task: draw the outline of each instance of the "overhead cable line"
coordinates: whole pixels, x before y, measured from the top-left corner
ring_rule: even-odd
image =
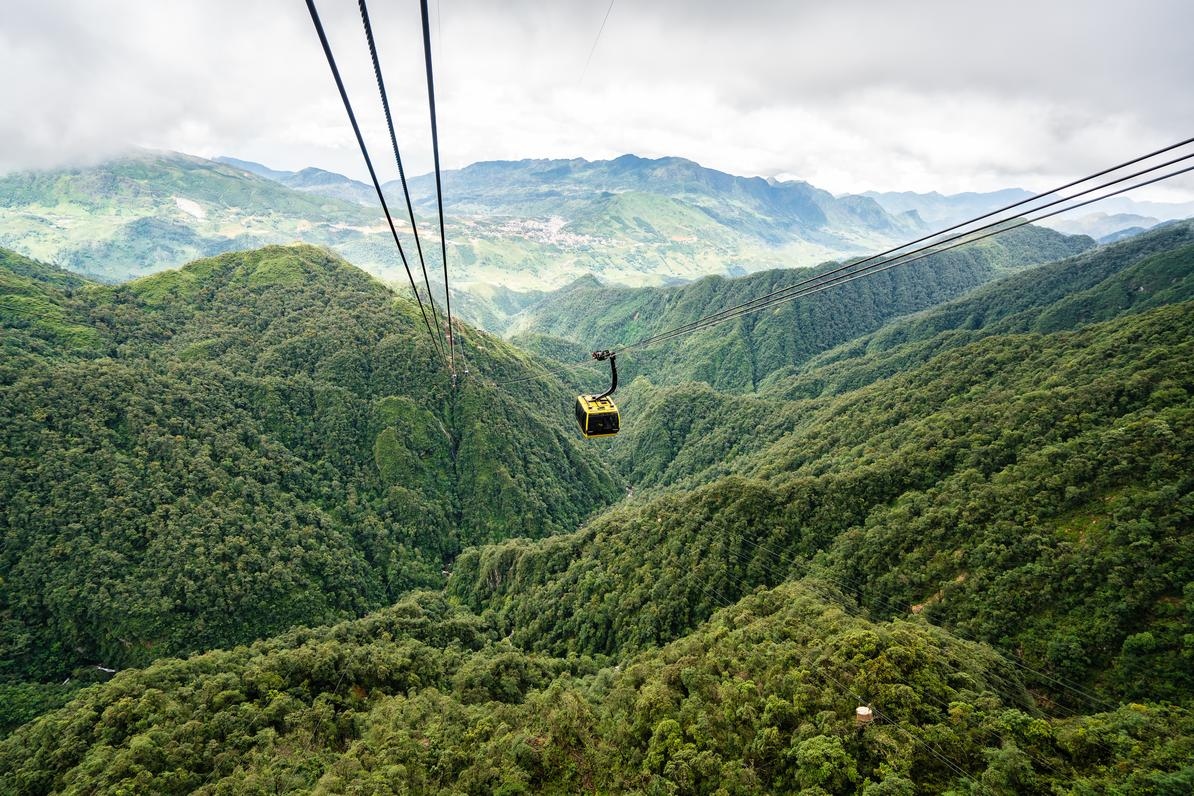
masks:
[[[843,594],[835,594],[827,587],[810,582],[810,578],[834,580],[822,574],[807,573],[795,580],[789,564],[789,572],[777,572],[765,560],[769,557],[782,567],[781,556],[763,544],[749,539],[743,534],[736,540],[749,545],[764,556],[763,561],[747,561],[742,555],[745,551],[727,553],[740,564],[758,563],[775,585],[763,581],[762,585],[773,590],[785,583],[798,586],[850,616],[872,623],[876,621],[864,613],[861,606],[851,607],[845,600]],[[725,580],[738,585],[738,593],[744,597],[751,592],[751,582],[731,577],[727,564],[724,574]],[[727,598],[710,590],[705,582],[697,582],[703,592],[717,603],[725,607],[730,607],[734,604]],[[1029,750],[1021,749],[1033,762],[1055,773],[1060,773],[1059,769],[1046,758],[1034,754]],[[1014,683],[988,668],[983,675],[989,680],[997,680],[1011,689],[1023,688],[1023,684]],[[987,681],[985,686],[1010,704],[1016,705],[1019,701],[1013,693],[1001,690],[992,683]],[[953,663],[944,655],[937,663],[957,674],[969,677],[969,671]],[[924,690],[919,695],[949,711],[950,701]],[[955,630],[930,623],[935,629],[945,629],[958,641],[970,641],[957,634]],[[1003,655],[993,647],[989,648],[999,660],[1014,664],[1019,663]],[[1007,738],[994,727],[984,729],[1006,744]],[[878,716],[885,719],[889,718],[872,706]],[[1029,703],[1029,710],[1037,710],[1035,704]],[[862,704],[865,700],[850,692]],[[1111,749],[1095,740],[1095,744]],[[1069,710],[1071,716],[1081,715]],[[1048,676],[1029,670],[1043,677]]]
[[[642,347],[696,331],[700,329],[809,294],[823,285],[834,285],[853,280],[844,278],[876,273],[998,234],[1138,188],[1180,175],[1191,169],[1182,169],[1097,197],[1030,218],[1014,221],[1014,217],[1000,219],[973,230],[956,234],[884,260],[873,262],[884,255],[874,255],[864,260],[845,264],[743,303],[633,342],[623,346],[622,350]],[[1033,213],[1062,204],[1130,179],[1150,174],[1164,167],[1182,162],[1194,157],[1192,153],[1085,189],[1075,194],[1058,199],[1027,211]],[[949,228],[957,229],[1023,204],[1019,202]],[[920,240],[939,237],[942,233],[935,233]],[[889,251],[896,251],[913,244],[906,244]],[[1032,199],[1046,198],[1047,192]],[[976,233],[993,230],[981,236]],[[1089,177],[1077,182],[1085,182],[1094,177]]]
[[[429,16],[427,0],[420,0],[430,118],[437,202],[439,217],[439,225],[444,282],[446,311],[448,320],[449,366],[453,376],[455,375],[454,338],[446,254],[446,239],[443,206],[443,198],[438,139],[431,43],[429,27]]]
[[[651,342],[662,342],[695,331],[701,330],[735,318],[823,291],[865,277],[963,246],[1072,210],[1142,187],[1192,171],[1194,166],[1190,166],[1066,207],[1032,218],[1025,218],[974,237],[969,237],[942,248],[925,247],[893,259],[875,264],[860,271],[838,276],[828,281],[815,284],[796,293],[784,295],[760,305],[748,307],[727,316],[703,319],[701,324],[690,329],[674,331]],[[622,349],[640,346],[644,343],[635,343]],[[1193,153],[1182,160],[1194,157]]]
[[[633,342],[619,349],[623,351],[663,342],[777,305],[812,295],[849,282],[976,242],[1066,212],[1189,172],[1193,167],[1186,167],[1120,188],[1114,191],[1031,217],[1011,217],[1000,219],[966,232],[959,233],[884,260],[872,262],[883,255],[874,255],[864,260],[845,264],[743,303]],[[1031,214],[1062,204],[1133,178],[1145,176],[1165,167],[1186,161],[1194,157],[1191,153],[1116,179],[1110,180],[1029,210]],[[1034,201],[1047,197],[1050,191],[1028,198],[920,239],[924,241]],[[1194,141],[1192,138],[1063,186],[1071,187]],[[497,382],[501,384],[512,384],[538,379],[538,374]],[[545,369],[547,375],[567,374],[568,370],[558,369],[549,371]],[[890,250],[895,252],[919,241],[914,241]],[[585,364],[589,360],[580,360],[569,367]]]
[[[435,326],[443,334],[429,280],[413,207],[401,157],[385,85],[365,0],[358,0],[359,7],[371,57],[390,138],[415,242]]]
[[[872,622],[877,621],[864,612],[861,600],[867,596],[858,586],[845,583],[826,573],[808,570],[794,581],[795,561],[789,562],[785,571],[782,554],[763,543],[747,538],[745,534],[739,534],[735,540],[751,547],[763,559],[758,561],[744,559],[745,548],[739,553],[730,552],[739,564],[751,565],[757,563],[776,585],[785,582],[795,582],[853,616]],[[961,635],[954,627],[928,622],[929,626],[948,632],[954,639],[965,642],[986,644],[997,659],[1051,682],[1091,702],[1097,710],[1115,709],[1115,705],[1092,695],[1069,681],[1060,681],[1002,653],[987,642],[976,642]],[[987,686],[1010,704],[1016,704],[1020,701],[1013,692],[1024,684],[1010,681],[998,673],[989,669],[983,673],[987,680],[1003,683],[1010,691],[999,690],[992,681]],[[845,600],[845,593],[835,594],[830,587],[817,585],[813,580],[823,580],[858,595],[858,604],[852,608]],[[879,598],[872,598],[884,605],[892,615],[891,622],[905,613]],[[967,671],[943,658],[939,663],[958,674],[967,675]],[[1078,712],[1054,701],[1054,706],[1068,717],[1080,716]],[[1046,768],[1058,771],[1048,760],[1033,755],[1025,750],[1033,760]],[[921,695],[948,709],[949,703],[927,691]],[[1003,740],[1003,735],[993,728],[987,729]],[[1039,709],[1033,702],[1027,705],[1031,711]],[[767,559],[775,563],[778,569],[771,566]],[[739,586],[746,585],[746,581],[739,580]],[[764,580],[763,585],[775,589]],[[744,595],[750,591],[739,589]]]
[[[1051,684],[1084,700],[1095,710],[1115,710],[1119,706],[1088,691],[1079,685],[1059,676],[1055,677],[1033,668],[1018,658],[1005,655],[990,642],[965,638],[955,627],[931,621],[925,617],[926,623],[933,627],[941,629],[958,639],[988,646],[998,659]],[[841,589],[856,594],[860,610],[863,610],[862,601],[868,599],[886,609],[893,617],[902,616],[904,612],[877,596],[870,596],[854,581],[839,578],[822,571],[814,572],[810,570],[804,577],[825,580]],[[1070,718],[1083,715],[1051,699],[1058,710]],[[1013,685],[1000,675],[993,673],[987,673],[1008,685]]]
[[[841,595],[834,594],[828,589],[809,582],[807,575],[794,581],[789,574],[776,573],[763,561],[762,566],[777,582],[775,586],[766,586],[773,590],[785,583],[798,586],[828,604],[841,610],[847,615],[871,623],[876,621],[862,613],[860,608],[851,609]],[[940,648],[943,656],[935,663],[959,675],[970,676],[967,671],[949,661],[944,645]],[[1055,765],[1046,758],[1033,754],[1031,750],[1021,749],[1025,754],[1036,764],[1057,774],[1061,773]],[[920,696],[949,712],[951,702],[926,690],[919,692]],[[723,595],[713,593],[702,583],[697,583],[706,594],[725,607],[731,607],[732,603]],[[1013,695],[1000,690],[989,682],[984,686],[1012,705],[1018,701]],[[745,596],[750,593],[747,582],[740,579],[731,578],[728,569],[725,573],[726,580],[737,583],[740,593]],[[993,726],[983,728],[1006,745],[1008,739]],[[875,714],[889,723],[899,723],[869,703]],[[835,680],[839,686],[862,704],[867,701],[856,693]],[[997,678],[1013,688],[1012,684],[988,669],[984,674],[988,679]],[[739,554],[729,553],[740,563],[746,563]],[[992,651],[1000,660],[1008,660],[992,647]],[[743,536],[738,536],[740,541],[752,543]],[[954,634],[956,640],[967,641],[961,637]],[[819,670],[811,670],[815,675]]]
[[[427,329],[434,345],[442,358],[444,353],[433,331],[432,326],[416,286],[404,251],[401,244],[391,215],[352,107],[317,10],[313,0],[306,0],[307,6],[356,138],[393,238]]]
[[[944,754],[936,744],[931,744],[923,739],[919,738],[908,730],[897,720],[871,705],[872,710],[882,721],[895,727],[942,762],[955,773],[973,786],[977,784],[966,772],[961,765]],[[812,675],[819,678],[824,682],[826,678],[855,699],[862,703],[861,697],[851,689],[829,674],[826,666],[809,670]]]
[[[583,83],[584,79],[609,17],[615,0],[611,0],[597,33],[586,60],[579,83]]]

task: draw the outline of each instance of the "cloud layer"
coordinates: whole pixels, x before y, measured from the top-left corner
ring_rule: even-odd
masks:
[[[1194,128],[1188,78],[1194,71],[1194,52],[1185,39],[1194,26],[1194,5],[1182,0],[1064,0],[979,4],[926,0],[904,3],[779,1],[730,3],[695,0],[616,2],[586,73],[585,62],[608,4],[604,1],[431,0],[442,154],[448,167],[486,159],[681,155],[733,173],[804,179],[831,190],[986,190],[1013,185],[1038,188],[1188,136]],[[292,0],[177,0],[151,4],[135,0],[10,0],[0,24],[0,73],[19,78],[0,81],[0,171],[98,160],[134,145],[252,158],[282,169],[316,165],[362,177],[363,167],[303,3]],[[431,167],[417,3],[375,3],[371,10],[409,172]],[[323,0],[319,6],[378,163],[387,163],[387,142],[355,2]],[[1190,181],[1152,193],[1157,199],[1194,199]]]

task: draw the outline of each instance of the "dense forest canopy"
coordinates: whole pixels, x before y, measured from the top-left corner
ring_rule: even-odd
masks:
[[[464,378],[455,392],[415,308],[331,254],[309,247],[275,247],[207,260],[115,288],[78,283],[45,268],[5,269],[5,349],[13,352],[0,369],[1,530],[5,543],[0,565],[0,612],[6,623],[0,677],[60,678],[82,664],[126,667],[159,657],[248,641],[295,625],[327,622],[388,604],[413,587],[439,585],[443,567],[464,546],[511,536],[536,537],[570,529],[618,494],[617,479],[597,454],[573,440],[560,413],[569,396],[546,389],[500,397],[488,380]],[[459,341],[475,370],[524,374],[522,355],[493,338],[469,331]]]
[[[639,349],[622,363],[628,377],[643,373],[654,380],[676,383],[702,381],[720,390],[750,391],[776,369],[798,367],[811,357],[881,327],[888,320],[945,302],[1002,275],[1082,252],[1094,244],[1084,236],[1068,236],[1029,225],[977,243],[835,287],[829,291],[787,303],[676,339]],[[771,270],[737,279],[710,277],[671,289],[607,287],[591,279],[579,280],[568,288],[550,294],[523,310],[509,326],[513,334],[553,337],[584,345],[597,340],[603,348],[623,346],[811,279],[840,265],[832,262],[812,269]],[[515,337],[544,353],[555,353],[531,340]]]
[[[928,279],[920,304],[887,310],[802,349],[764,352],[770,333],[728,334],[764,365],[742,380],[691,382],[709,343],[674,346],[674,367],[641,371],[624,393],[625,432],[612,444],[580,446],[570,429],[565,386],[548,375],[513,387],[502,380],[556,370],[554,363],[468,329],[461,336],[474,375],[453,392],[414,309],[325,252],[300,246],[224,256],[119,288],[93,286],[7,254],[3,275],[4,558],[0,560],[1,717],[0,792],[319,793],[1186,793],[1193,787],[1194,607],[1194,225],[1187,222],[1087,252],[1088,243],[998,269],[957,288]],[[87,663],[136,667],[78,691],[53,679]],[[537,344],[569,355],[569,342],[538,328]],[[704,284],[715,307],[743,283]],[[854,708],[870,705],[875,722],[859,727]],[[634,298],[644,309],[666,299],[663,291]]]

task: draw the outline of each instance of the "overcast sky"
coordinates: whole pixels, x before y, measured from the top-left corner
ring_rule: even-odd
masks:
[[[716,0],[616,0],[586,71],[585,64],[610,3],[599,0],[430,0],[443,164],[455,168],[478,160],[544,157],[682,156],[731,173],[804,179],[837,193],[871,189],[957,192],[1015,186],[1039,189],[1194,134],[1194,3],[1187,0],[902,0]],[[361,178],[366,175],[303,0],[4,0],[0,26],[0,172],[99,159],[136,144],[209,156],[227,154],[290,170],[315,165]],[[429,171],[430,150],[417,0],[373,0],[370,9],[409,173]],[[384,180],[395,176],[355,1],[320,0],[319,8]],[[1194,199],[1194,181],[1149,196],[1163,201]]]

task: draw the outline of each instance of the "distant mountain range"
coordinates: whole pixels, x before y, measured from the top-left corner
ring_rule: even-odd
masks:
[[[205,159],[174,153],[143,152],[91,167],[11,174],[0,178],[0,245],[73,271],[109,281],[121,281],[178,266],[198,258],[232,250],[300,240],[346,249],[360,260],[381,261],[361,244],[381,234],[377,214],[362,206],[287,187],[274,180]]]
[[[518,294],[556,290],[582,277],[594,276],[606,285],[655,286],[688,282],[708,275],[738,276],[776,268],[802,267],[877,251],[1030,195],[1022,190],[955,194],[876,193],[836,197],[805,182],[733,176],[678,157],[650,159],[627,155],[609,161],[537,160],[483,162],[443,173],[449,265],[462,308],[478,323],[528,304]],[[399,284],[408,282],[368,184],[317,168],[289,172],[229,157],[210,160],[177,153],[143,151],[96,166],[0,176],[0,245],[102,280],[122,281],[226,251],[298,241],[324,245],[383,279]],[[1194,214],[1194,206],[1141,204],[1121,199],[1096,216],[1056,221],[1054,229],[1110,240],[1134,234],[1168,218]],[[440,273],[433,177],[426,174],[409,180],[430,274]],[[383,185],[411,260],[415,250],[397,181]]]
[[[279,171],[255,162],[229,157],[216,157],[214,161],[272,180],[299,191],[357,203],[372,206],[377,204],[376,193],[372,186],[336,173],[313,167],[309,167],[299,171]]]
[[[667,284],[712,274],[737,275],[777,267],[803,266],[885,247],[926,229],[914,214],[889,214],[868,197],[837,197],[804,183],[736,177],[678,158],[646,159],[626,156],[610,161],[531,161],[482,163],[444,174],[449,256],[455,285],[484,284],[518,290],[554,289],[590,273],[609,283],[633,285]],[[290,173],[231,158],[213,161],[176,153],[142,152],[92,167],[11,174],[0,179],[0,245],[104,279],[121,281],[224,251],[297,240],[326,245],[386,280],[405,281],[370,186],[315,168]],[[410,181],[430,269],[439,271],[431,178],[424,176]],[[396,183],[384,186],[396,211],[403,205]],[[409,226],[399,220],[399,231],[410,249]]]
[[[1163,222],[1158,218],[1131,213],[1119,213],[1111,214],[1101,212],[1084,215],[1079,218],[1051,220],[1050,227],[1069,234],[1087,235],[1102,243],[1109,243],[1145,231]]]
[[[1042,221],[1041,225],[1069,234],[1089,235],[1101,243],[1112,242],[1149,229],[1166,220],[1182,219],[1194,216],[1194,202],[1184,203],[1141,202],[1119,195],[1098,204],[1099,211],[1075,217],[1065,214]],[[938,193],[888,192],[868,192],[861,195],[872,199],[890,214],[915,213],[931,228],[939,230],[1034,196],[1030,192],[1015,188],[983,193],[970,192],[948,195]]]

